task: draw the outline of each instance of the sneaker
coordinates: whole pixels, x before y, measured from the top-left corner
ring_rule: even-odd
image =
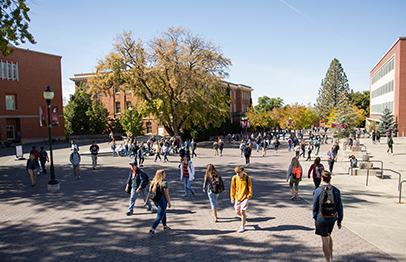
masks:
[[[134,213],[132,212],[127,212],[126,215],[128,216],[130,216]]]
[[[191,192],[193,196],[195,196],[195,192],[193,191]]]
[[[93,170],[96,170],[96,167],[93,167]]]
[[[156,233],[151,229],[149,232],[149,233],[152,237],[156,237]]]
[[[296,198],[296,196],[292,196],[291,199],[291,200],[295,200]]]
[[[77,177],[76,175],[74,179],[75,179],[76,181]]]
[[[148,207],[147,210],[148,211],[152,211],[152,207]]]
[[[164,229],[163,227],[164,231],[170,230],[172,229],[168,226],[164,226]]]
[[[81,176],[78,176],[79,181],[81,178]]]
[[[186,194],[183,198],[183,199],[187,199],[188,197]]]
[[[240,229],[237,231],[240,233],[244,232],[245,230],[244,226],[240,226]]]

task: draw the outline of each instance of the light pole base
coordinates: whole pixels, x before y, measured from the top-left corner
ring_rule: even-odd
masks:
[[[59,191],[60,189],[60,184],[59,182],[55,184],[47,184],[47,190],[53,192]]]

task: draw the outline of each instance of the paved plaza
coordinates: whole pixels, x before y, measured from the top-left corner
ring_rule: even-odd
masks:
[[[236,216],[228,193],[219,197],[218,223],[212,221],[209,201],[202,189],[203,178],[207,164],[213,163],[222,176],[228,191],[235,166],[245,164],[245,159],[240,157],[239,143],[226,144],[223,157],[214,157],[210,142],[198,143],[197,157],[193,161],[196,171],[196,178],[191,184],[197,195],[184,200],[183,182],[179,181],[178,155],[170,155],[167,163],[153,161],[153,157],[147,157],[142,168],[152,179],[157,169],[164,169],[167,174],[172,205],[167,214],[168,225],[173,229],[165,232],[160,224],[157,229],[157,237],[151,238],[147,232],[156,216],[156,207],[151,214],[143,208],[141,199],[137,199],[133,216],[126,216],[130,196],[124,190],[130,167],[128,157],[112,157],[110,153],[99,156],[98,170],[92,169],[90,156],[82,153],[89,151],[89,145],[79,145],[82,156],[81,172],[82,180],[75,180],[69,160],[70,148],[67,142],[55,145],[54,153],[56,178],[60,183],[61,190],[53,193],[46,190],[49,174],[37,177],[37,186],[31,188],[29,177],[25,170],[25,161],[14,161],[13,149],[0,149],[0,261],[233,261],[324,261],[320,237],[314,234],[314,222],[312,218],[312,203],[313,181],[307,178],[307,171],[311,163],[301,159],[305,177],[299,186],[299,200],[291,201],[285,174],[294,152],[287,152],[285,141],[277,154],[272,147],[264,158],[254,150],[251,165],[245,169],[253,183],[253,195],[248,208],[247,232],[239,233],[240,219]],[[332,235],[334,243],[334,261],[406,261],[406,222],[406,204],[398,204],[397,176],[385,173],[385,180],[369,176],[369,186],[365,185],[365,176],[350,176],[346,173],[349,165],[341,150],[336,164],[332,183],[341,190],[344,207],[343,229],[335,227]],[[395,138],[395,156],[385,155],[385,145],[374,145],[367,139],[361,139],[373,159],[383,160],[386,167],[405,173],[404,163],[406,138]],[[321,147],[320,154],[324,159],[330,143]],[[108,151],[110,147],[107,143],[100,143],[101,151]],[[29,152],[31,145],[26,145],[23,152]]]

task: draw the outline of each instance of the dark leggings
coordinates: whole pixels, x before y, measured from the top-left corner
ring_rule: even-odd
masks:
[[[249,155],[245,155],[246,163],[247,164],[251,163],[250,162],[250,156]]]
[[[329,169],[330,173],[332,173],[334,165],[334,160],[328,160]]]
[[[315,188],[316,190],[318,188],[321,182],[321,178],[314,178],[314,182]]]

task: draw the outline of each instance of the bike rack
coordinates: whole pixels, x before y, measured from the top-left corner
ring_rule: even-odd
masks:
[[[399,175],[398,191],[400,190],[401,178],[401,173],[400,173],[397,171],[390,169],[382,169],[382,171],[390,171],[398,175]],[[368,182],[369,172],[370,169],[368,167],[367,171],[366,186],[368,186]]]

